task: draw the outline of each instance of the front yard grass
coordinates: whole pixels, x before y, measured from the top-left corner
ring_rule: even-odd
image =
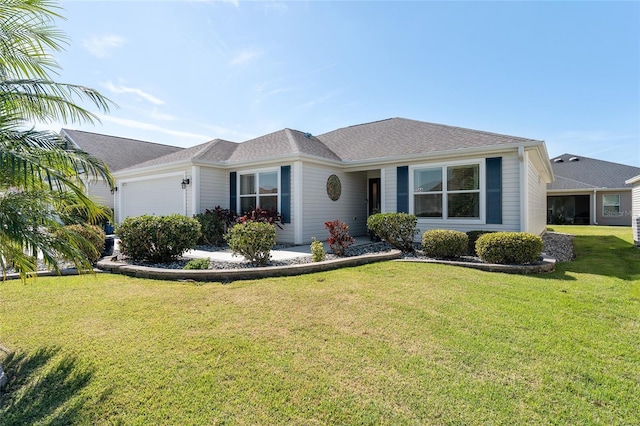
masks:
[[[553,230],[576,234],[576,261],[558,264],[554,273],[534,276],[516,276],[434,264],[387,262],[303,276],[237,282],[227,285],[155,281],[105,274],[95,276],[40,278],[25,284],[17,281],[0,282],[0,344],[13,351],[9,356],[0,352],[0,361],[11,379],[0,398],[0,424],[410,424],[637,424],[640,399],[640,249],[632,248],[630,228],[556,226]]]

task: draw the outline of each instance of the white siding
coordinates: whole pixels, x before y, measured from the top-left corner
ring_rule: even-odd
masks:
[[[527,160],[528,206],[528,223],[525,230],[535,234],[542,234],[546,229],[546,216],[547,208],[546,183],[536,168],[531,161]]]
[[[385,169],[384,176],[384,180],[381,184],[385,190],[383,194],[384,198],[383,206],[384,204],[384,213],[389,212],[397,212],[397,167],[389,167]]]
[[[303,220],[303,240],[306,244],[314,237],[319,240],[325,240],[328,236],[328,232],[324,225],[326,221],[340,220],[346,223],[350,228],[350,235],[355,236],[366,235],[367,206],[366,202],[367,192],[367,172],[353,172],[347,173],[327,167],[307,163],[303,165],[303,210],[302,214]],[[334,173],[340,178],[342,189],[340,198],[333,202],[326,193],[326,184],[328,177]]]
[[[99,204],[107,206],[113,209],[114,205],[114,196],[111,191],[108,185],[101,179],[96,181],[92,181],[88,182],[88,189],[87,193],[90,198],[95,202]]]
[[[632,227],[634,243],[640,247],[640,181],[633,183],[632,192]]]
[[[224,208],[229,208],[229,171],[208,167],[200,167],[200,211],[194,213],[202,213],[207,209],[211,210],[217,206]]]

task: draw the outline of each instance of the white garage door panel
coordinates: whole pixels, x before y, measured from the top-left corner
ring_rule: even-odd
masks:
[[[163,178],[125,183],[123,190],[123,217],[136,216],[147,214],[154,215],[185,214],[185,190],[181,189],[180,179],[173,177]]]

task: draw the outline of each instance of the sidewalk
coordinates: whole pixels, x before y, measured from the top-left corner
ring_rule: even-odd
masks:
[[[195,250],[190,250],[183,255],[185,258],[209,258],[214,261],[235,262],[243,262],[244,258],[239,255],[234,255],[229,251],[217,251]],[[303,257],[311,257],[310,244],[305,245],[294,246],[281,249],[275,249],[271,251],[271,259],[275,261],[288,260]],[[365,236],[355,237],[355,241],[354,246],[367,244],[371,243],[369,237]],[[324,244],[325,252],[330,253],[330,249],[327,243],[325,241]]]

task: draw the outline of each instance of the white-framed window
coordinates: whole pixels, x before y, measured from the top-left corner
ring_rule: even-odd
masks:
[[[411,182],[413,190],[412,197],[412,210],[414,215],[419,218],[435,219],[470,220],[482,220],[482,204],[484,199],[482,195],[483,181],[483,161],[469,161],[469,162],[446,165],[435,165],[413,166],[412,171]]]
[[[620,216],[620,194],[603,194],[602,205],[603,203],[603,216]]]
[[[279,175],[277,170],[267,170],[247,173],[239,173],[239,192],[240,212],[243,214],[257,208],[268,210],[278,211],[279,181]]]

